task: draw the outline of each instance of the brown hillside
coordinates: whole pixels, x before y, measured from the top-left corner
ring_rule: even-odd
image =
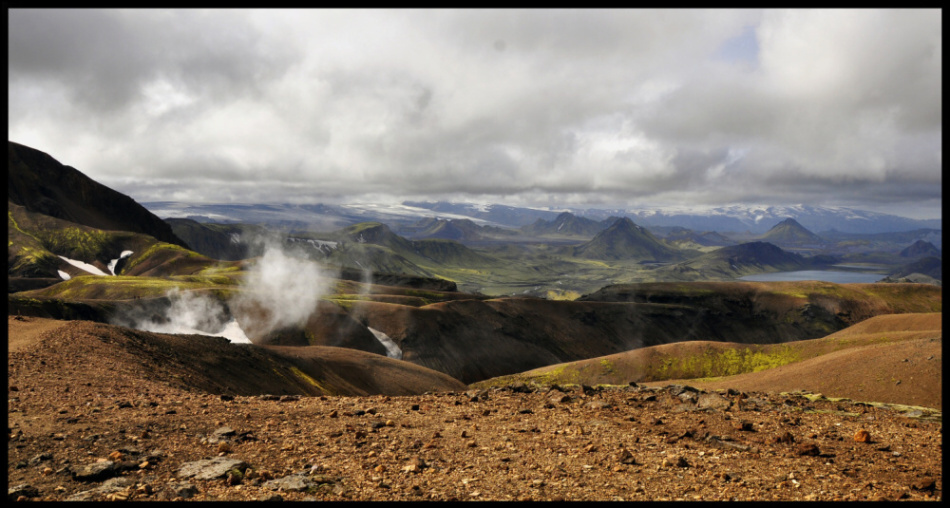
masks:
[[[18,318],[11,316],[8,320],[12,357],[47,352],[54,355],[46,363],[56,375],[111,383],[125,386],[157,382],[181,389],[219,394],[246,395],[268,394],[333,395],[404,395],[432,390],[464,389],[463,384],[443,374],[411,364],[352,349],[311,346],[291,348],[267,347],[230,343],[227,339],[198,335],[173,335],[144,332],[123,327],[85,321],[57,321],[38,318]]]
[[[794,391],[809,391],[831,397],[843,397],[858,401],[881,402],[942,409],[942,341],[940,336],[901,341],[897,343],[857,346],[811,359],[758,372],[737,375],[715,380],[676,380],[647,384],[653,386],[667,384],[687,384],[705,390],[732,388],[743,391],[789,392]]]
[[[260,501],[377,501],[542,500],[609,501],[706,500],[718,501],[845,500],[942,500],[941,423],[930,418],[917,419],[893,409],[759,392],[721,396],[642,387],[533,389],[525,385],[478,391],[442,381],[445,376],[379,356],[336,348],[237,346],[198,336],[148,334],[100,324],[9,317],[10,347],[8,358],[8,499],[47,501]],[[321,392],[330,385],[353,392],[416,392],[425,376],[441,388],[418,395],[221,395],[227,390]],[[870,442],[855,441],[866,432]]]
[[[624,384],[633,381],[655,386],[686,384],[704,389],[734,389],[774,392],[808,390],[834,397],[848,397],[857,400],[906,404],[942,408],[942,385],[941,354],[942,332],[941,313],[878,316],[825,338],[769,345],[749,345],[733,343],[700,341],[671,343],[592,359],[545,367],[485,381],[475,386],[490,386],[520,381],[537,383]],[[747,372],[739,374],[723,376],[732,372]]]
[[[659,283],[612,286],[589,296],[585,301],[554,301],[530,298],[502,298],[483,301],[458,300],[414,308],[376,302],[353,302],[351,312],[355,319],[389,335],[404,352],[403,359],[437,370],[467,383],[523,372],[544,366],[613,354],[656,345],[698,340],[750,344],[773,344],[819,338],[878,314],[939,311],[943,300],[940,288],[925,285],[871,284],[835,284],[810,281],[798,283]]]

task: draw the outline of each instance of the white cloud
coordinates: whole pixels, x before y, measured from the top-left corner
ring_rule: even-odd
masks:
[[[940,186],[942,28],[939,10],[656,10],[35,10],[10,10],[10,139],[39,149],[140,200],[170,199],[286,201],[372,194],[427,198],[497,196],[514,203],[540,199],[596,202],[655,196],[723,195],[736,200],[797,195],[796,201],[825,200],[853,182],[879,183],[882,190],[910,181]],[[870,192],[861,201],[893,204],[898,192]],[[726,162],[730,149],[748,153],[740,160]],[[940,196],[939,189],[910,202]]]

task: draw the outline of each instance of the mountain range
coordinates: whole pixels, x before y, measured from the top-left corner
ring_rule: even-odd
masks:
[[[399,205],[385,204],[214,204],[165,202],[142,202],[147,209],[162,218],[191,218],[200,222],[231,222],[263,224],[327,231],[366,221],[384,222],[394,227],[410,226],[424,218],[469,219],[477,224],[516,229],[531,225],[540,219],[551,222],[564,212],[598,222],[614,217],[627,217],[640,225],[651,229],[677,227],[698,231],[716,231],[723,233],[763,234],[780,221],[792,217],[804,227],[823,236],[826,231],[850,234],[890,233],[923,229],[941,229],[941,219],[919,220],[845,207],[795,206],[770,206],[736,205],[706,209],[656,208],[607,209],[575,208],[541,209],[494,204],[481,205],[462,203],[407,201]]]

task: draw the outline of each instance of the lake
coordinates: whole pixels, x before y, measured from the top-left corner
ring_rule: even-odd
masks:
[[[876,282],[884,278],[886,274],[851,271],[823,270],[804,270],[800,271],[778,272],[751,275],[740,277],[739,280],[768,282],[775,281],[794,281],[815,280],[836,283],[871,283]]]

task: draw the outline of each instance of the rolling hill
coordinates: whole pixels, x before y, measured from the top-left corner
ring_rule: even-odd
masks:
[[[930,256],[924,257],[902,266],[897,270],[888,276],[889,279],[902,279],[911,278],[915,276],[921,276],[932,279],[938,283],[942,280],[942,259],[937,257]],[[925,280],[920,281],[925,282]],[[926,281],[928,283],[932,282]]]
[[[625,385],[632,381],[653,386],[684,384],[706,390],[730,388],[745,391],[777,392],[806,390],[832,397],[846,397],[854,400],[916,405],[942,409],[940,361],[942,336],[941,312],[876,316],[822,338],[768,345],[702,341],[671,343],[584,360],[543,367],[529,371],[474,383],[473,387],[484,388],[522,382],[544,386],[570,384],[595,385],[602,384]]]
[[[748,343],[777,343],[821,337],[878,314],[941,311],[941,288],[923,285],[859,284],[842,285],[810,281],[795,283],[659,283],[612,286],[574,301],[558,301],[529,298],[502,298],[486,300],[455,300],[414,308],[375,302],[354,301],[350,311],[356,320],[387,334],[403,349],[403,359],[443,372],[467,383],[547,365],[610,354],[663,343],[697,340],[709,340]]]
[[[697,257],[671,266],[661,267],[657,269],[672,278],[681,277],[687,280],[729,280],[753,273],[800,270],[813,265],[810,260],[798,254],[785,251],[771,243],[763,242],[750,242],[737,245],[727,246],[701,255]]]

